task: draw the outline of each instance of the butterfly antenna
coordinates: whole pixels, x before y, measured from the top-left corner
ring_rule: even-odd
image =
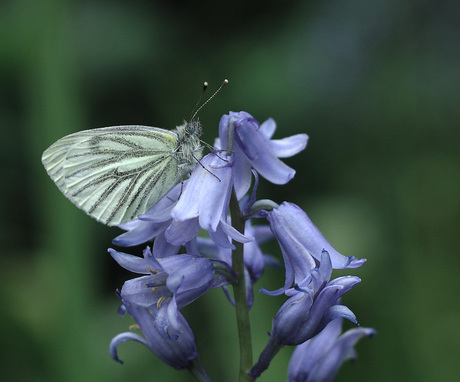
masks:
[[[190,120],[191,122],[196,113],[196,111],[199,105],[206,90],[208,86],[208,83],[206,82],[203,83],[203,88],[200,96],[196,104],[192,110]]]
[[[200,99],[194,109],[196,109],[192,114],[191,121],[194,120],[194,119],[198,113],[211,99],[215,97],[226,84],[228,84],[228,80],[226,79],[225,79],[220,86],[204,103],[197,109],[197,107],[202,97],[200,97]],[[202,95],[206,89],[207,85],[207,81],[203,84],[205,85],[204,88]]]

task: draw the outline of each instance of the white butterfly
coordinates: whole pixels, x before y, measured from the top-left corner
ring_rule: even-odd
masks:
[[[67,136],[58,140],[43,153],[42,161],[48,174],[68,199],[95,219],[110,226],[124,223],[134,219],[140,214],[144,213],[161,199],[174,185],[178,183],[184,174],[190,171],[202,157],[201,134],[201,124],[192,118],[192,122],[186,122],[171,131],[155,127],[141,126],[115,126],[82,131]]]

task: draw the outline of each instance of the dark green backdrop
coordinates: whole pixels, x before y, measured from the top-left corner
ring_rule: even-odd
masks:
[[[199,114],[205,129],[204,139],[212,144],[221,114],[245,109],[261,121],[271,116],[278,122],[277,138],[304,132],[311,137],[306,151],[285,161],[298,170],[296,177],[286,186],[273,186],[263,181],[257,196],[281,202],[287,200],[301,205],[335,247],[344,254],[368,258],[366,266],[353,272],[364,281],[343,299],[364,326],[376,327],[378,336],[358,343],[358,363],[343,366],[337,381],[452,381],[459,375],[459,302],[460,154],[459,146],[460,8],[458,1],[391,1],[387,0],[307,1],[120,1],[14,0],[0,3],[0,124],[1,128],[0,281],[0,374],[5,381],[190,381],[188,373],[170,370],[139,344],[123,344],[120,349],[123,367],[108,358],[108,344],[113,335],[126,330],[133,321],[117,316],[118,301],[113,291],[132,275],[119,269],[106,252],[112,238],[121,231],[96,223],[66,200],[48,178],[40,162],[41,152],[57,139],[74,131],[117,124],[144,124],[170,128],[188,118],[205,80],[215,89],[227,77],[231,84]],[[238,356],[233,311],[218,289],[184,309],[196,335],[203,363],[215,381],[235,381]],[[282,301],[257,293],[251,315],[256,356],[265,343],[271,320]],[[283,381],[291,349],[283,349],[261,381]],[[283,283],[281,271],[269,270],[256,286],[276,287]],[[271,244],[264,249],[279,257],[279,250]]]

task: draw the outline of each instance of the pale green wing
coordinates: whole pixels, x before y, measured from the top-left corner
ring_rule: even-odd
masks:
[[[173,154],[177,149],[177,135],[172,131],[146,126],[115,126],[82,131],[62,138],[48,148],[42,156],[42,161],[48,173],[59,188],[73,203],[97,220],[108,225],[117,225],[134,219],[140,214],[144,213],[164,196],[179,180],[180,176],[178,164]]]

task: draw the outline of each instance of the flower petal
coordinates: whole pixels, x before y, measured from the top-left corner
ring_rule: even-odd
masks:
[[[131,255],[121,252],[115,250],[109,247],[108,251],[118,264],[124,268],[132,272],[142,274],[152,274],[148,269],[150,267],[154,268],[156,261],[154,260],[148,262],[143,258],[136,256]],[[158,263],[158,265],[161,270],[161,267]]]
[[[346,360],[355,354],[353,347],[359,339],[365,336],[370,337],[375,334],[375,330],[368,328],[362,328],[350,329],[339,337],[342,320],[336,319],[328,324],[324,330],[312,339],[298,346],[295,350],[290,361],[288,371],[288,382],[307,381],[320,381],[329,382],[333,380],[342,364]]]
[[[273,118],[269,118],[261,124],[259,128],[260,131],[263,136],[267,139],[271,139],[276,129],[276,123]]]
[[[212,153],[205,156],[201,161],[201,166],[197,165],[191,176],[183,193],[171,214],[174,220],[183,221],[199,217],[200,226],[205,229],[215,231],[220,220],[225,212],[226,215],[233,183],[233,155],[228,155],[224,157],[222,152],[219,156]]]
[[[201,229],[198,222],[198,218],[194,218],[189,220],[180,222],[175,220],[173,220],[169,227],[165,230],[165,237],[167,241],[171,244],[176,245],[183,245],[196,237]]]
[[[284,184],[294,177],[295,171],[278,159],[272,149],[271,149],[269,141],[261,135],[255,124],[248,124],[244,125],[242,124],[237,126],[235,135],[237,143],[247,157],[253,168],[265,178],[275,184]]]
[[[112,243],[118,246],[126,247],[138,245],[146,242],[154,238],[159,234],[165,230],[169,224],[168,222],[164,223],[154,223],[142,221],[139,220],[136,226],[130,230],[118,236],[112,240]]]
[[[116,361],[122,364],[124,362],[120,360],[118,356],[117,348],[119,344],[129,341],[135,341],[139,342],[143,344],[147,347],[149,347],[149,346],[147,342],[144,338],[137,334],[130,332],[125,332],[119,334],[112,339],[109,346],[109,352],[111,357]]]
[[[352,256],[346,257],[336,251],[302,209],[294,204],[286,202],[283,202],[279,207],[272,210],[268,215],[268,219],[276,237],[282,247],[284,246],[286,251],[289,251],[291,258],[302,246],[312,256],[320,262],[322,250],[326,250],[329,254],[331,258],[333,269],[358,268],[367,260],[363,259],[357,259]]]
[[[290,157],[296,154],[305,149],[308,141],[308,136],[305,134],[298,134],[278,140],[270,140],[270,146],[273,152],[277,157],[282,158]]]

